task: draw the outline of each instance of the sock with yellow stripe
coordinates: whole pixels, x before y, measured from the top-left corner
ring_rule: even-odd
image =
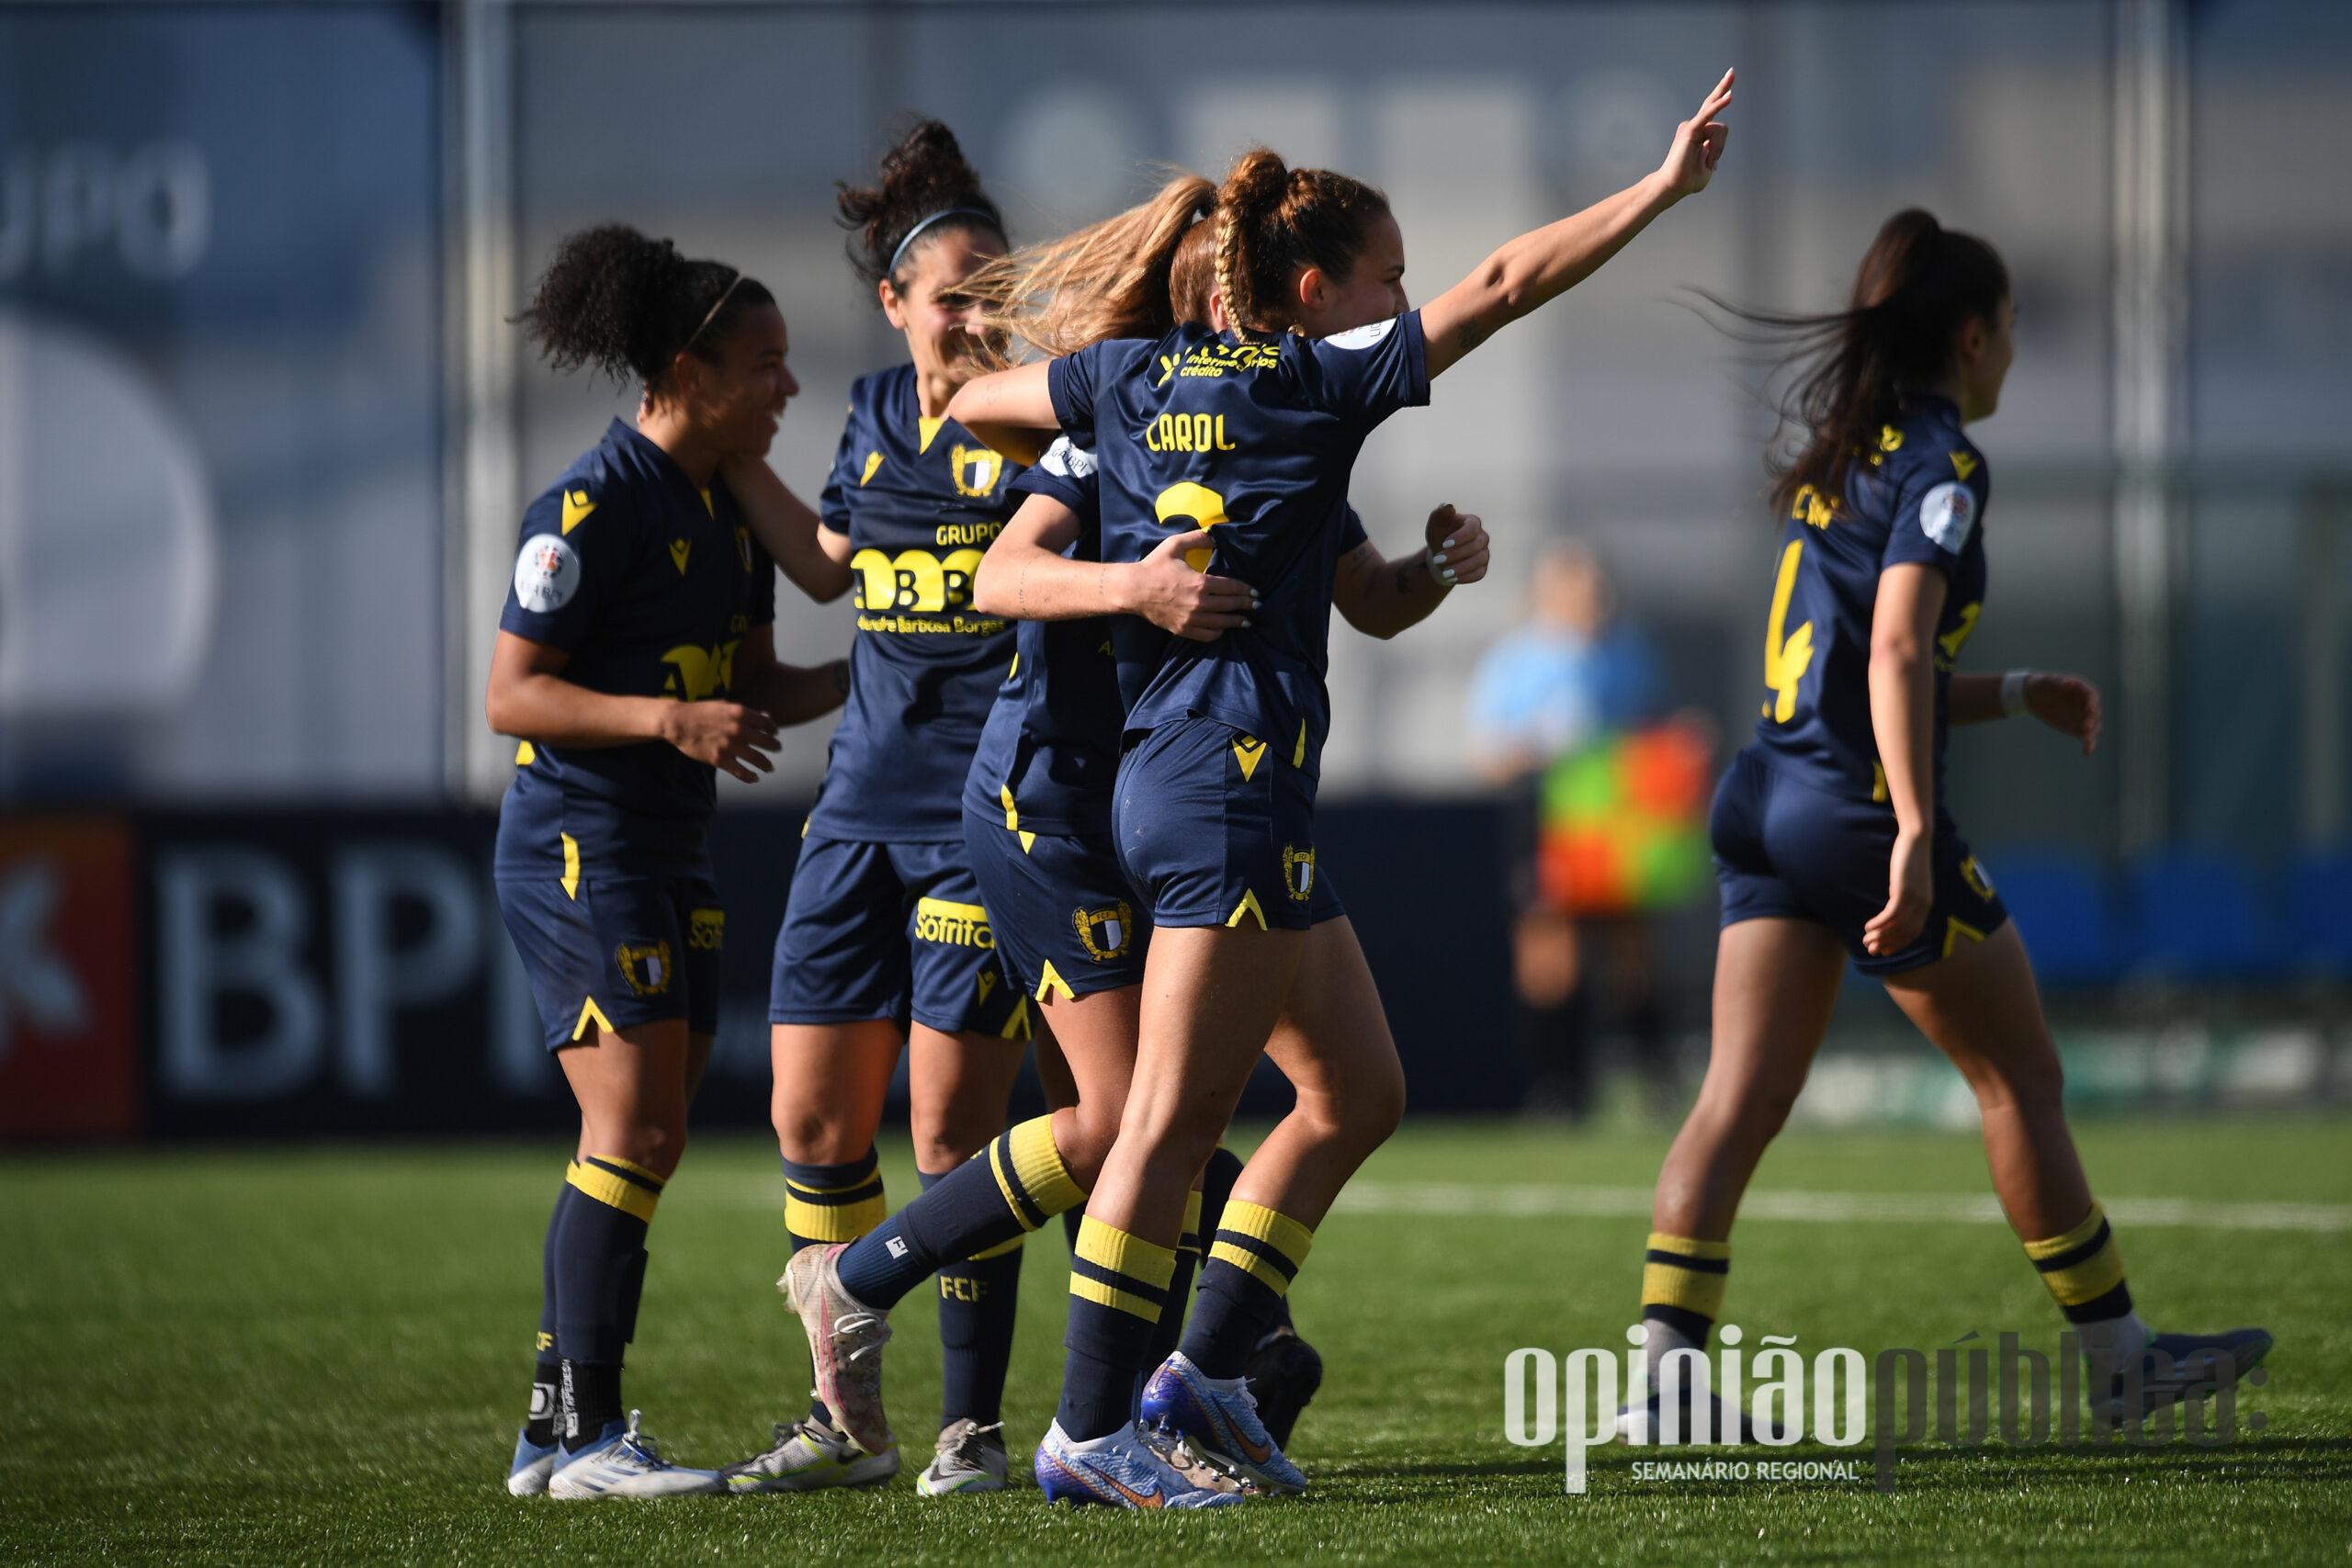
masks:
[[[1244,1168],[1244,1160],[1222,1144],[1216,1148],[1204,1167],[1200,1188],[1202,1197],[1201,1233],[1204,1237],[1213,1236],[1220,1223],[1221,1216]],[[1285,1292],[1279,1300],[1272,1327],[1291,1327],[1293,1324],[1291,1304]],[[1181,1316],[1186,1303],[1181,1297],[1170,1300]]]
[[[1177,1253],[1089,1217],[1082,1224],[1072,1260],[1064,1382],[1057,1419],[1065,1436],[1082,1443],[1120,1431],[1135,1419],[1137,1377],[1146,1371],[1154,1328],[1166,1305]]]
[[[842,1255],[839,1265],[842,1286],[866,1306],[886,1311],[925,1279],[946,1267],[1012,1243],[1084,1200],[1053,1141],[1051,1117],[1023,1122],[997,1137],[981,1153],[936,1181],[918,1199],[885,1220]]]
[[[2095,1201],[2084,1221],[2057,1236],[2024,1243],[2024,1249],[2071,1325],[2080,1332],[2095,1373],[2106,1376],[2129,1357],[2143,1351],[2151,1340],[2150,1331],[2134,1309],[2120,1256],[2103,1210]]]
[[[1670,1350],[1684,1348],[1703,1350],[1721,1309],[1729,1270],[1729,1243],[1680,1236],[1653,1231],[1647,1240],[1642,1286],[1642,1319],[1648,1335],[1645,1345],[1645,1367],[1654,1387],[1659,1359]]]
[[[621,1371],[625,1348],[633,1333],[636,1304],[646,1265],[645,1241],[664,1182],[652,1170],[616,1156],[591,1154],[571,1167],[567,1181],[576,1195],[560,1207],[551,1225],[557,1299],[556,1348],[560,1357],[560,1433],[568,1451],[586,1447],[621,1416]]]
[[[1272,1209],[1237,1198],[1227,1201],[1213,1230],[1181,1348],[1206,1377],[1220,1379],[1243,1376],[1250,1353],[1273,1325],[1291,1283],[1312,1245],[1311,1229]]]
[[[967,1416],[985,1426],[1000,1421],[1015,1328],[1024,1232],[972,1258],[945,1264],[938,1269],[940,1337],[943,1349],[943,1398],[941,1429]],[[954,1174],[917,1173],[926,1193]]]
[[[1168,1289],[1167,1304],[1155,1327],[1146,1360],[1146,1375],[1175,1350],[1188,1317],[1186,1311],[1193,1284],[1205,1251],[1203,1191],[1196,1190],[1188,1195],[1183,1228],[1176,1252],[1176,1260]]]
[[[526,1440],[543,1449],[555,1441],[560,1383],[560,1361],[556,1347],[558,1284],[556,1268],[558,1233],[566,1208],[575,1190],[567,1178],[555,1201],[543,1247],[542,1309],[535,1341],[535,1364],[531,1400],[524,1431]]]
[[[869,1233],[887,1216],[887,1200],[876,1154],[871,1148],[857,1159],[834,1165],[781,1160],[786,1186],[785,1217],[788,1241],[794,1254],[807,1246],[853,1242]],[[831,1427],[831,1411],[812,1395],[808,1415],[820,1424]]]

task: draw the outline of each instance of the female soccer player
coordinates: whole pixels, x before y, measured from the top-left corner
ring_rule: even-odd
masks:
[[[2002,677],[1954,672],[1984,602],[1987,462],[1962,427],[1994,413],[2013,355],[2014,310],[2007,270],[1991,246],[1912,209],[1888,220],[1861,263],[1848,310],[1818,317],[1748,316],[1770,337],[1795,343],[1802,369],[1789,402],[1805,442],[1772,492],[1782,526],[1768,621],[1762,717],[1720,784],[1710,820],[1723,906],[1714,986],[1713,1056],[1700,1094],[1660,1172],[1641,1292],[1650,1368],[1669,1350],[1703,1348],[1727,1284],[1730,1232],[1742,1192],[1804,1082],[1849,960],[1872,977],[1965,1077],[1977,1097],[1994,1186],[2028,1257],[2089,1349],[2096,1397],[2109,1405],[2122,1397],[2122,1373],[2152,1346],[2172,1359],[2138,1379],[2147,1404],[2178,1399],[2206,1357],[2227,1354],[2242,1374],[2268,1350],[2269,1336],[2253,1328],[2216,1337],[2153,1334],[2136,1313],[2109,1224],[2091,1194],[2062,1110],[2062,1074],[2022,940],[1945,806],[1946,728],[2028,713],[2092,751],[2101,727],[2099,694],[2080,677],[2019,671]],[[1627,1437],[1657,1429],[1657,1392],[1620,1420]]]
[[[1079,1201],[1112,1143],[1133,1066],[1139,987],[1150,924],[1135,908],[1108,832],[1123,706],[1114,675],[1110,611],[1132,613],[1175,635],[1206,640],[1244,624],[1250,590],[1186,565],[1176,536],[1140,562],[1100,566],[1095,460],[1063,437],[1016,484],[1030,495],[983,565],[975,598],[983,610],[1025,610],[1015,666],[992,711],[966,792],[967,840],[1007,966],[1044,1009],[1077,1086],[1052,1115],[1023,1124],[833,1260],[805,1257],[794,1270],[817,1358],[847,1385],[842,1405],[862,1413],[878,1399],[878,1368],[831,1325],[876,1318],[942,1258],[1021,1233]],[[1139,209],[1016,260],[1016,277],[1055,279],[1043,321],[1011,315],[1007,322],[1048,348],[1211,317],[1215,223],[1195,219],[1215,189],[1188,175]],[[1363,983],[1334,1044],[1329,1020],[1312,1010],[1284,1014],[1272,1049],[1299,1088],[1298,1118],[1332,1140],[1374,1146],[1394,1128],[1402,1079],[1368,976],[1327,879],[1313,882],[1316,926],[1355,958],[1344,974]],[[1453,541],[1452,555],[1385,561],[1350,513],[1333,597],[1351,625],[1388,637],[1428,615],[1454,582],[1482,580],[1488,552],[1479,522],[1442,509],[1431,523]],[[1311,1383],[1301,1388],[1303,1342],[1262,1323],[1236,1347],[1284,1436]],[[1210,1208],[1193,1192],[1160,1326],[1159,1356],[1173,1350],[1191,1266],[1214,1230],[1240,1163],[1220,1148],[1215,1157],[1230,1165]],[[1149,1438],[1119,1480],[1199,1506],[1219,1495]],[[1042,1471],[1049,1489],[1067,1494],[1056,1472]],[[1098,1482],[1102,1501],[1121,1495]]]
[[[494,871],[500,908],[531,981],[548,1040],[582,1109],[582,1134],[548,1230],[532,1408],[510,1464],[509,1491],[571,1499],[718,1490],[717,1474],[668,1465],[623,1412],[620,1363],[633,1336],[650,1218],[684,1148],[687,1107],[713,1044],[724,919],[705,842],[718,767],[750,783],[771,769],[777,729],[839,705],[845,669],[796,670],[774,657],[774,572],[716,472],[726,457],[763,454],[797,385],[786,366],[786,323],[767,288],[723,263],[682,258],[670,243],[610,225],[563,241],[523,319],[552,365],[639,378],[647,390],[638,429],[616,422],[527,511],[486,694],[491,728],[519,739],[517,773],[502,806]]]
[[[987,711],[1014,651],[1008,622],[973,611],[970,582],[984,551],[1012,510],[1010,464],[944,415],[950,394],[985,367],[962,280],[1006,247],[1002,220],[945,125],[919,123],[883,159],[876,186],[842,192],[853,265],[908,344],[910,362],[858,378],[819,516],[794,500],[763,462],[729,470],[786,570],[823,599],[857,588],[850,696],[808,822],[775,950],[771,993],[773,1113],[786,1179],[786,1223],[791,1247],[847,1242],[869,1231],[887,1213],[872,1145],[903,1041],[909,1050],[917,1167],[927,1186],[1000,1133],[1030,1025],[1023,997],[1004,978],[963,846],[958,797]],[[950,1259],[941,1274],[940,1322],[945,1373],[940,1444],[919,1485],[924,1495],[1001,1488],[1006,1463],[997,1424],[1014,1322],[1020,1256],[1016,1247],[981,1259]],[[775,1447],[729,1472],[737,1490],[795,1490],[885,1480],[899,1468],[896,1446],[875,1432],[865,1452],[846,1442],[820,1401],[805,1420],[778,1427]]]
[[[1337,983],[1337,965],[1314,961],[1312,807],[1326,714],[1319,673],[1347,479],[1361,443],[1390,412],[1426,400],[1428,383],[1496,330],[1560,294],[1605,262],[1661,212],[1708,183],[1727,132],[1713,117],[1731,97],[1727,73],[1652,176],[1581,213],[1513,241],[1421,313],[1405,310],[1401,232],[1375,190],[1328,171],[1290,171],[1262,149],[1242,159],[1219,192],[1216,275],[1232,333],[1183,326],[1158,342],[1119,341],[973,381],[950,404],[955,416],[997,439],[1054,425],[1099,455],[1105,557],[1141,559],[1172,530],[1262,597],[1250,626],[1207,644],[1177,637],[1153,649],[1123,624],[1122,675],[1136,674],[1113,818],[1125,872],[1158,928],[1145,968],[1136,1068],[1114,1146],[1091,1193],[1074,1264],[1064,1397],[1038,1459],[1040,1476],[1068,1477],[1069,1495],[1149,1506],[1122,1478],[1149,1472],[1149,1453],[1129,1414],[1181,1237],[1186,1195],[1284,1008],[1309,1009]],[[1250,1161],[1205,1266],[1184,1345],[1146,1388],[1144,1413],[1182,1429],[1201,1452],[1275,1491],[1304,1484],[1254,1416],[1230,1359],[1295,1275],[1320,1216],[1363,1155],[1305,1125],[1270,1136]]]

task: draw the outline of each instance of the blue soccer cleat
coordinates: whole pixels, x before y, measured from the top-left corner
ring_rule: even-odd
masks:
[[[1181,1351],[1171,1355],[1148,1381],[1140,1402],[1143,1423],[1175,1433],[1210,1465],[1268,1494],[1295,1494],[1305,1491],[1307,1478],[1283,1454],[1258,1414],[1255,1401],[1245,1378],[1209,1379]]]
[[[595,1444],[565,1455],[548,1483],[548,1495],[561,1501],[605,1497],[642,1498],[725,1492],[729,1488],[718,1472],[677,1466],[661,1459],[652,1439],[639,1432],[639,1413],[632,1410],[627,1423],[610,1421]]]
[[[1222,1475],[1184,1468],[1171,1440],[1135,1423],[1104,1438],[1080,1442],[1069,1438],[1056,1421],[1035,1451],[1032,1464],[1041,1489],[1049,1502],[1098,1505],[1134,1510],[1206,1507],[1241,1503],[1241,1489]]]

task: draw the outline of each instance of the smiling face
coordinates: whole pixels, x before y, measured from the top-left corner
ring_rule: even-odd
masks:
[[[689,427],[720,457],[764,455],[778,429],[785,406],[800,389],[787,365],[788,332],[779,309],[770,302],[740,308],[718,347],[715,363],[687,352],[679,355],[674,374],[682,411]]]
[[[991,367],[982,354],[983,341],[970,330],[981,314],[978,302],[956,292],[961,283],[981,265],[1006,254],[1003,236],[984,226],[950,222],[924,233],[899,270],[903,292],[887,278],[877,288],[886,316],[904,335],[920,378],[959,386]]]
[[[1336,277],[1313,265],[1302,269],[1295,280],[1299,331],[1318,338],[1394,318],[1410,308],[1403,285],[1405,253],[1401,229],[1391,213],[1379,210],[1364,220],[1362,246],[1345,275]]]

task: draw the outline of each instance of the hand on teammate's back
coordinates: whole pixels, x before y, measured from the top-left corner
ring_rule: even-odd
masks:
[[[749,784],[759,779],[752,767],[768,773],[775,770],[767,756],[779,749],[776,724],[766,713],[743,705],[717,701],[676,703],[663,717],[664,739],[693,760],[715,766]]]
[[[1186,551],[1207,548],[1207,541],[1194,530],[1172,533],[1141,560],[1122,570],[1116,606],[1188,640],[1213,641],[1228,630],[1248,626],[1258,599],[1256,589],[1237,579],[1207,574],[1184,559]]]

